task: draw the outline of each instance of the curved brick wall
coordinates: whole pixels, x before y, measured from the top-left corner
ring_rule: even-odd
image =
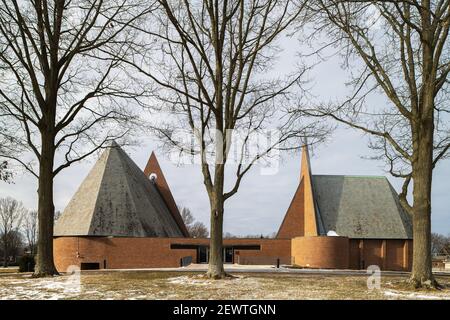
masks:
[[[292,261],[294,265],[303,267],[318,268],[341,269],[345,269],[349,267],[349,239],[345,237],[311,236],[312,237],[297,237],[292,239],[291,246]]]

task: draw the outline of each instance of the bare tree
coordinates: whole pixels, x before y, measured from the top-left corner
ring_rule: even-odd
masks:
[[[9,254],[14,247],[14,241],[15,239],[13,233],[18,231],[20,227],[23,216],[25,210],[21,202],[20,202],[10,197],[5,198],[0,198],[0,229],[1,241],[3,252],[3,266],[6,267],[8,266],[8,260]]]
[[[7,254],[11,259],[12,262],[17,263],[17,257],[23,254],[24,245],[23,240],[23,236],[19,229],[15,229],[9,233],[7,237],[8,245],[8,254]]]
[[[191,225],[195,220],[189,208],[184,207],[180,210],[181,212],[181,216],[183,221],[186,226]]]
[[[8,172],[8,162],[6,161],[4,161],[0,163],[0,181],[4,181],[5,182],[10,180],[11,178],[11,174],[12,173]]]
[[[12,175],[11,168],[9,168],[9,164],[7,160],[2,159],[1,155],[6,154],[10,155],[14,153],[15,149],[14,142],[15,141],[9,133],[8,127],[6,122],[4,118],[0,116],[0,182],[8,182],[12,180]]]
[[[207,227],[201,222],[199,221],[195,221],[195,219],[189,208],[184,207],[180,210],[183,221],[185,224],[190,236],[194,238],[207,238],[209,234]]]
[[[153,13],[155,24],[136,26],[151,37],[136,47],[136,59],[129,62],[140,71],[138,81],[143,75],[158,87],[154,106],[155,110],[167,112],[167,117],[159,116],[152,127],[166,146],[187,157],[196,158],[200,164],[203,180],[210,201],[210,255],[207,275],[212,278],[221,278],[225,276],[222,258],[224,203],[237,192],[244,176],[256,162],[267,159],[272,151],[293,146],[287,146],[287,141],[317,133],[316,125],[306,125],[295,133],[290,130],[291,125],[280,116],[280,110],[298,97],[306,68],[292,64],[292,71],[302,70],[294,75],[286,74],[271,77],[269,73],[279,52],[278,41],[285,35],[292,22],[302,15],[303,1],[272,0],[252,1],[237,0],[227,1],[171,1],[159,0],[160,8]],[[225,167],[230,168],[231,158],[235,160],[235,178],[229,190],[225,190]],[[265,129],[277,129],[277,136],[267,137],[268,143],[262,147],[251,138],[263,133]],[[150,48],[158,48],[162,55],[146,55]],[[253,147],[258,147],[258,152],[248,152]],[[186,136],[191,137],[189,141],[183,140]],[[176,134],[182,129],[181,135]]]
[[[73,163],[84,159],[107,145],[111,140],[124,138],[137,118],[137,112],[133,112],[129,105],[131,99],[135,101],[142,94],[126,79],[119,59],[109,57],[110,52],[120,58],[127,54],[125,44],[136,35],[128,27],[144,17],[150,11],[151,4],[140,0],[62,0],[50,1],[42,0],[30,1],[2,0],[0,7],[0,68],[2,72],[0,83],[0,118],[6,119],[8,127],[15,128],[15,134],[28,149],[27,157],[4,154],[0,155],[17,161],[38,178],[38,208],[39,234],[37,263],[34,276],[43,276],[57,274],[53,260],[53,181],[55,176]],[[37,160],[37,170],[31,165],[30,156]]]
[[[324,47],[337,46],[344,59],[344,67],[351,70],[352,77],[349,83],[354,92],[341,104],[331,103],[321,108],[307,111],[308,115],[325,116],[368,134],[373,138],[370,146],[377,152],[378,158],[385,160],[391,174],[405,180],[399,197],[403,206],[413,217],[413,264],[410,282],[414,287],[437,285],[432,274],[431,247],[431,201],[432,171],[438,161],[446,157],[450,147],[448,77],[450,70],[450,57],[448,37],[450,22],[450,7],[447,0],[429,1],[365,1],[318,0],[310,2],[315,26],[314,35],[326,33],[327,41]],[[412,204],[407,201],[408,187],[413,181]],[[373,95],[381,92],[384,99],[371,99]]]
[[[191,226],[190,225],[188,230],[191,236],[191,237],[198,238],[206,238],[210,235],[209,234],[208,230],[205,224],[199,221],[196,221],[198,222],[194,222]]]
[[[431,236],[431,249],[432,255],[448,255],[449,253],[450,252],[446,252],[447,247],[449,243],[450,242],[448,237],[445,237],[445,236],[438,233],[432,233]]]
[[[22,226],[23,233],[25,236],[27,243],[28,250],[29,250],[31,255],[34,256],[36,251],[36,247],[38,235],[37,231],[38,225],[38,215],[37,211],[33,210],[29,211],[27,211],[24,215]]]

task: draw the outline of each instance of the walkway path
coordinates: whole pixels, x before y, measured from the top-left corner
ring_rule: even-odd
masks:
[[[225,264],[225,272],[236,273],[242,272],[245,273],[272,273],[297,274],[344,275],[356,275],[367,276],[368,272],[365,270],[350,270],[328,269],[309,269],[291,268],[287,266],[281,266],[279,269],[272,265],[249,265]],[[179,272],[206,272],[208,268],[208,264],[192,264],[186,267],[168,268],[157,268],[135,269],[110,269],[107,271],[156,271]],[[381,275],[408,275],[410,272],[396,271],[381,271]],[[440,272],[433,272],[437,275],[446,276],[450,276],[450,272],[438,271]]]

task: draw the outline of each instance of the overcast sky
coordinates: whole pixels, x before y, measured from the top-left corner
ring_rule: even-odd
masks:
[[[288,153],[283,155],[278,173],[274,175],[261,175],[258,166],[243,179],[239,192],[226,203],[224,230],[238,235],[259,234],[268,234],[277,231],[299,182],[300,160],[300,153]],[[341,128],[336,131],[325,144],[318,146],[313,152],[311,162],[313,174],[381,175],[387,176],[398,192],[402,182],[392,178],[383,169],[383,163],[361,158],[370,154],[367,144],[367,138],[356,131]],[[178,205],[189,207],[196,218],[209,226],[209,206],[205,189],[202,183],[200,165],[191,165],[177,166],[157,150],[158,142],[147,136],[140,147],[125,149],[140,168],[144,167],[152,150],[156,150],[157,157]],[[432,199],[432,227],[434,232],[450,235],[450,160],[439,162],[434,172]],[[310,74],[312,93],[326,101],[342,96],[346,74],[339,68],[339,62],[336,57],[314,68]],[[72,196],[95,162],[96,157],[92,157],[87,161],[74,165],[59,174],[55,182],[55,205],[57,210],[63,210]],[[0,183],[0,197],[11,196],[23,201],[29,209],[37,208],[37,181],[31,176],[24,173],[18,173],[13,184]],[[291,69],[295,53],[295,41],[285,46],[285,54],[276,67],[276,74]],[[232,178],[233,171],[227,177]]]
[[[284,154],[279,173],[269,176],[260,174],[259,168],[255,168],[244,180],[237,195],[227,202],[225,217],[225,231],[240,235],[255,234],[268,234],[277,231],[299,182],[300,158],[300,153]],[[368,154],[365,138],[354,131],[348,130],[338,130],[329,142],[317,148],[312,155],[311,163],[313,174],[386,175],[398,191],[402,182],[389,177],[383,170],[382,164],[375,161],[365,160],[360,157]],[[197,219],[209,225],[209,206],[203,183],[199,165],[190,165],[178,166],[172,163],[162,154],[156,151],[158,159],[177,203],[190,208]],[[433,186],[433,205],[432,220],[433,231],[445,234],[450,233],[449,190],[450,164],[448,160],[440,163],[435,170]],[[72,166],[57,177],[55,185],[55,207],[62,211],[94,163],[95,159]],[[23,201],[28,208],[36,208],[37,195],[36,191],[37,187],[36,180],[31,176],[24,174],[17,175],[13,184],[0,183],[0,196],[11,196]],[[143,169],[152,150],[156,148],[157,144],[151,141],[147,141],[146,146],[126,150],[132,159]]]

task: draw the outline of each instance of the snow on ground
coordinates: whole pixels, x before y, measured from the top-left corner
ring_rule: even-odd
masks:
[[[200,275],[188,276],[181,276],[169,278],[167,278],[167,281],[172,284],[190,285],[209,286],[220,283],[224,281],[229,285],[231,283],[235,284],[235,282],[243,279],[243,276],[236,276],[230,279],[218,280],[206,279],[203,274],[198,274]]]
[[[367,277],[359,275],[299,274],[273,273],[235,273],[234,277],[221,280],[213,280],[205,278],[204,273],[184,272],[129,271],[123,272],[105,272],[83,272],[80,277],[65,275],[51,278],[33,279],[30,275],[17,274],[0,276],[0,299],[100,299],[104,300],[119,299],[450,299],[450,277],[442,277],[437,280],[445,286],[446,290],[436,291],[408,291],[401,286],[407,276],[383,276],[380,289],[368,290],[367,285]]]
[[[80,292],[79,287],[75,287],[67,284],[67,279],[60,277],[55,278],[33,279],[29,275],[19,280],[15,279],[9,282],[9,277],[4,277],[0,278],[0,289],[4,286],[7,288],[0,293],[0,299],[4,300],[19,299],[43,299],[50,300],[67,299],[73,296],[76,297]]]
[[[178,277],[168,278],[167,281],[171,284],[191,285],[198,285],[202,286],[211,285],[212,283],[212,281],[206,281],[203,279],[197,279],[193,277],[185,276],[180,276]]]
[[[392,297],[395,299],[411,299],[415,300],[419,299],[424,300],[446,300],[450,299],[450,294],[444,295],[423,294],[402,292],[390,290],[386,290],[385,292],[384,290],[384,295],[388,297]]]

